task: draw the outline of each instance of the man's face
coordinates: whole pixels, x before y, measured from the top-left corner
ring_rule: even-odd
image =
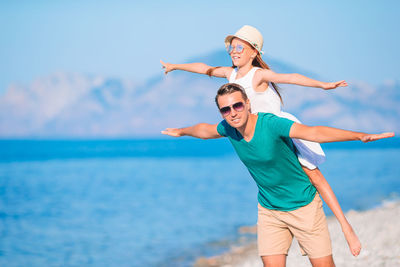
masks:
[[[244,126],[247,122],[250,113],[250,109],[249,100],[245,101],[241,93],[239,92],[233,92],[235,93],[223,95],[218,97],[218,101],[219,107],[221,114],[228,124],[235,128],[239,129]]]

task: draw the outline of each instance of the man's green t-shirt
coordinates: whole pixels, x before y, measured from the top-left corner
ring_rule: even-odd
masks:
[[[255,131],[252,139],[248,143],[237,130],[229,125],[225,120],[218,124],[217,130],[220,135],[228,137],[239,157],[248,169],[251,175],[254,179],[259,189],[258,198],[258,202],[265,208],[284,211],[288,211],[297,209],[310,203],[313,199],[317,190],[311,183],[308,177],[304,172],[295,153],[295,149],[292,141],[289,137],[290,128],[294,122],[290,120],[273,115],[269,113],[258,113]]]

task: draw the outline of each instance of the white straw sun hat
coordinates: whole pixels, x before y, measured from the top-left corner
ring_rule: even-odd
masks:
[[[261,54],[263,53],[262,49],[263,45],[263,39],[262,35],[257,29],[253,27],[248,25],[245,25],[237,31],[234,35],[228,35],[225,39],[225,45],[227,48],[230,44],[233,38],[238,38],[247,42],[252,46]]]

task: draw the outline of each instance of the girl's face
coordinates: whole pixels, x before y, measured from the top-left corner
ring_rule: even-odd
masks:
[[[231,42],[232,50],[230,53],[231,58],[233,63],[236,67],[242,67],[248,64],[252,64],[253,59],[254,59],[257,54],[257,51],[251,46],[248,43],[237,38],[234,38]]]

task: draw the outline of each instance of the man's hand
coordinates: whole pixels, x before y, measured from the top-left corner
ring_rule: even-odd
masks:
[[[169,135],[175,137],[179,137],[183,136],[182,133],[181,129],[177,128],[167,128],[163,131],[161,131],[162,134]]]
[[[379,140],[380,139],[393,137],[395,135],[394,132],[385,132],[387,133],[375,134],[367,134],[361,137],[360,140],[365,143],[367,142]]]

